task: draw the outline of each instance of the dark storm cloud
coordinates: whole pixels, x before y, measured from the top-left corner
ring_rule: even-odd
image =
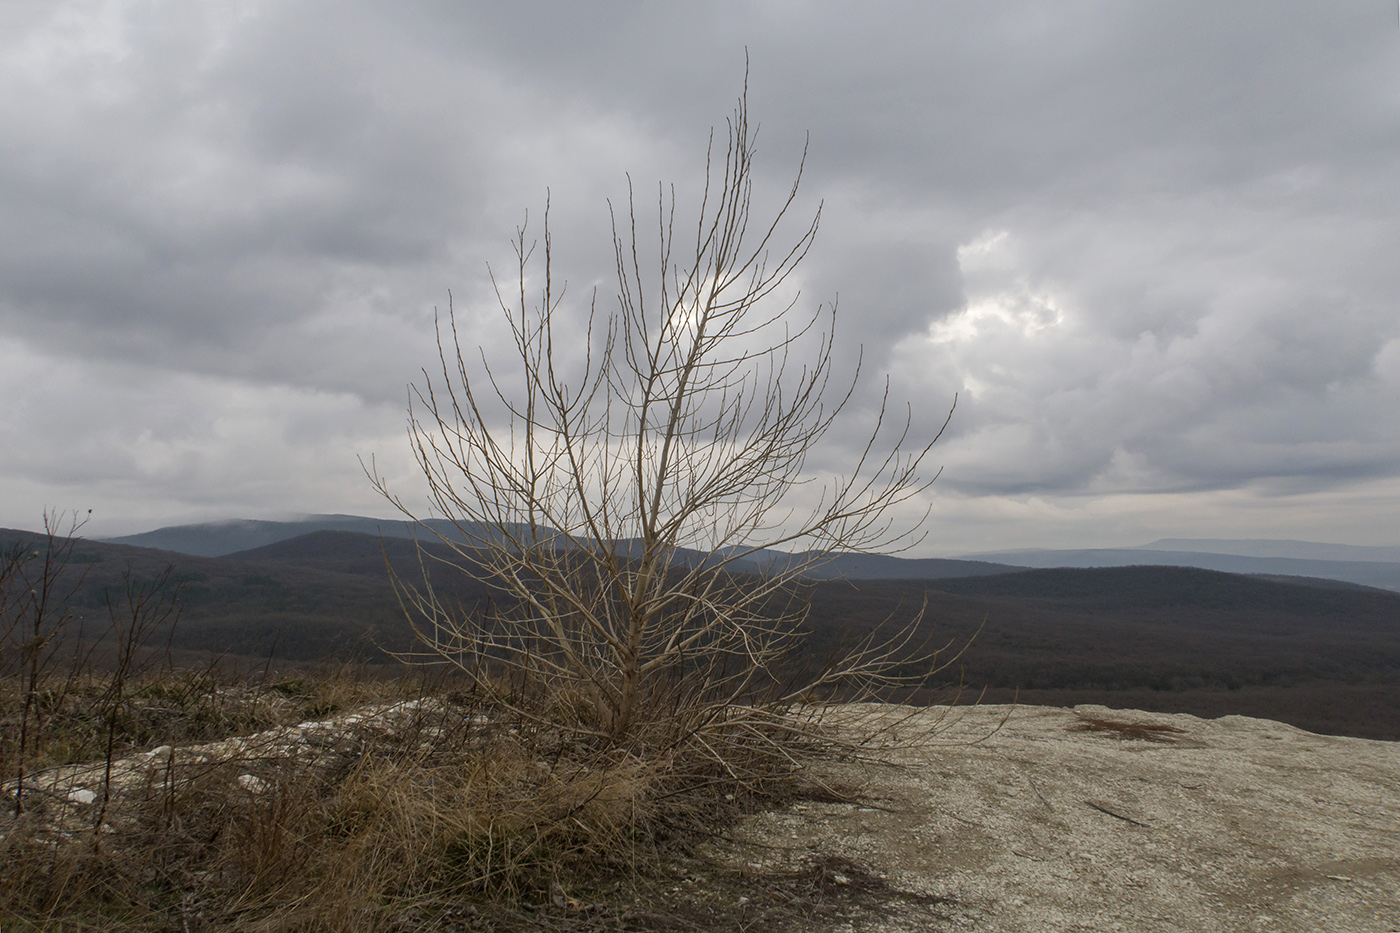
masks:
[[[484,264],[510,274],[509,236],[528,210],[536,234],[547,186],[558,259],[577,308],[611,277],[606,201],[622,206],[629,171],[644,202],[660,178],[677,180],[682,199],[698,184],[707,129],[730,112],[747,56],[765,190],[782,193],[811,134],[801,210],[823,203],[823,233],[799,282],[805,301],[841,300],[842,361],[851,366],[862,344],[869,389],[854,400],[852,438],[885,374],[928,431],[959,392],[959,409],[940,452],[949,510],[966,526],[1061,521],[1036,499],[1099,502],[1084,521],[1110,535],[1155,530],[1153,500],[1182,516],[1214,494],[1271,495],[1317,529],[1326,510],[1297,498],[1382,487],[1400,477],[1400,313],[1400,221],[1400,42],[1393,8],[1369,3],[871,3],[774,2],[682,5],[643,3],[95,3],[6,5],[0,42],[0,205],[0,380],[26,404],[0,421],[14,498],[0,515],[9,524],[69,493],[113,503],[127,518],[296,509],[308,488],[284,478],[294,469],[339,476],[307,511],[345,511],[356,499],[353,454],[401,447],[393,425],[416,367],[432,359],[432,311],[452,288],[470,342],[501,346]],[[1133,497],[1132,524],[1113,524],[1109,504]],[[1339,512],[1334,537],[1370,533]],[[266,474],[232,467],[268,450]],[[813,462],[840,469],[839,443]]]

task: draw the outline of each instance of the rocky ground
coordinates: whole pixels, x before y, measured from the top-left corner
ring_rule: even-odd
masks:
[[[1215,720],[1084,706],[1075,709],[983,707],[965,711],[934,747],[873,750],[869,760],[824,765],[819,776],[831,791],[750,818],[714,849],[717,856],[749,874],[782,873],[803,865],[827,865],[836,883],[864,887],[863,907],[832,922],[829,928],[866,931],[967,930],[996,933],[1074,930],[1116,931],[1400,931],[1400,743],[1320,736],[1273,722],[1236,716]],[[918,729],[918,715],[903,728]]]
[[[409,913],[396,930],[707,931],[962,931],[1021,933],[1071,930],[1226,933],[1400,933],[1400,743],[1316,735],[1274,722],[1231,715],[1217,720],[1083,706],[1073,708],[983,706],[957,710],[869,706],[842,708],[837,717],[852,740],[893,722],[894,742],[853,758],[817,764],[803,794],[743,818],[658,877],[633,879],[613,892],[564,892],[520,918]],[[230,762],[229,778],[253,794],[261,789],[256,763],[281,755],[307,756],[332,764],[356,753],[347,729],[392,729],[411,703],[194,748],[157,750],[115,763],[113,787],[160,780],[172,760]],[[92,806],[103,775],[91,766],[59,770],[36,787],[79,823]]]

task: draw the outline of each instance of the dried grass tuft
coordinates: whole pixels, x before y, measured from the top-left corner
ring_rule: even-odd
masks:
[[[0,926],[56,924],[70,929],[144,930],[372,931],[389,929],[408,910],[427,917],[472,902],[506,908],[553,903],[562,891],[590,890],[620,877],[653,871],[686,834],[774,787],[792,767],[760,723],[739,716],[731,723],[659,715],[624,745],[581,739],[579,731],[546,725],[547,716],[520,714],[534,702],[558,720],[561,700],[513,694],[503,706],[498,698],[439,690],[403,700],[402,685],[305,682],[295,688],[222,684],[211,699],[179,705],[197,724],[174,722],[171,733],[205,740],[132,754],[113,762],[109,801],[101,826],[93,825],[94,805],[77,802],[74,791],[100,791],[101,762],[79,765],[81,747],[50,754],[48,769],[31,773],[26,810],[0,817]],[[289,726],[286,716],[315,707],[329,695],[380,700],[328,719]],[[190,675],[172,675],[171,681],[144,683],[132,696],[180,698]],[[261,731],[232,738],[210,723],[235,731],[254,723]]]

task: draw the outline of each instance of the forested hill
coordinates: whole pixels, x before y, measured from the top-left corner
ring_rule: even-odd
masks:
[[[1281,540],[1166,539],[1136,548],[1023,550],[967,555],[955,558],[913,558],[897,555],[839,554],[813,570],[812,576],[855,579],[926,579],[999,573],[1018,568],[1090,568],[1147,565],[1192,567],[1259,576],[1313,577],[1400,591],[1400,548],[1343,545]],[[174,526],[108,540],[117,543],[169,550],[197,556],[227,556],[320,531],[344,531],[368,534],[376,538],[444,538],[461,541],[474,536],[493,538],[497,530],[484,526],[458,526],[438,518],[417,525],[400,517],[380,518],[346,515],[313,515],[289,521],[238,520]],[[753,570],[804,556],[766,550],[755,555],[748,566]]]
[[[896,626],[914,617],[924,600],[926,635],[959,645],[976,635],[961,662],[967,689],[990,688],[989,698],[1050,704],[1085,702],[1213,715],[1235,712],[1278,719],[1317,731],[1400,740],[1400,594],[1328,581],[1280,580],[1188,568],[1150,567],[1027,570],[915,580],[846,578],[814,581],[807,637],[815,657],[885,622]],[[349,532],[321,531],[229,556],[209,558],[94,541],[78,541],[64,574],[81,581],[72,603],[89,634],[101,628],[108,593],[119,592],[125,571],[147,580],[174,563],[184,610],[173,644],[188,656],[206,655],[299,661],[339,658],[384,659],[415,644],[385,570],[386,554],[408,582],[421,580],[419,556],[413,541]],[[454,603],[477,605],[488,597],[482,585],[450,568],[459,557],[440,544],[428,544],[428,567]],[[36,537],[23,532],[0,532],[1,542]]]

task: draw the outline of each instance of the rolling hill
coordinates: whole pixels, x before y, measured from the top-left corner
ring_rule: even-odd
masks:
[[[1002,573],[1014,568],[1107,567],[1143,565],[1194,567],[1233,573],[1280,577],[1287,576],[1336,581],[1400,591],[1400,548],[1354,546],[1283,540],[1164,539],[1135,548],[1002,551],[951,558],[909,558],[893,556],[848,554],[838,555],[811,575],[821,578],[879,579],[929,579]],[[382,519],[345,515],[314,515],[291,521],[240,520],[166,527],[139,534],[107,539],[108,543],[134,545],[210,557],[243,553],[318,531],[354,532],[389,538],[431,537],[434,531],[452,540],[462,541],[462,533],[448,522],[433,520],[420,527],[400,519]],[[761,570],[764,562],[793,559],[791,555],[770,551],[757,554],[750,569]],[[468,528],[472,533],[491,535],[492,530]]]
[[[1152,547],[1109,549],[1083,549],[1010,551],[973,555],[968,558],[1028,568],[1093,568],[1144,565],[1193,567],[1239,574],[1317,578],[1400,591],[1400,561],[1378,559],[1327,559],[1293,556],[1266,556],[1258,552],[1272,550],[1261,546],[1267,543],[1277,545],[1306,544],[1302,542],[1241,542],[1234,543],[1253,554],[1237,554],[1195,549],[1168,550]],[[1357,548],[1349,550],[1332,550],[1333,554],[1389,555],[1394,549],[1376,548]],[[1273,548],[1284,553],[1307,553],[1302,548]]]
[[[1051,705],[1081,702],[1212,715],[1234,712],[1273,718],[1316,731],[1400,740],[1400,593],[1332,582],[1265,578],[1194,568],[1151,566],[1012,570],[974,564],[975,575],[956,575],[957,562],[929,563],[924,580],[861,577],[889,566],[876,559],[841,578],[813,580],[807,638],[814,657],[883,623],[910,619],[926,598],[925,634],[957,645],[972,642],[962,661],[965,686],[1000,701],[1013,697]],[[105,617],[105,593],[120,585],[124,570],[148,579],[173,562],[182,586],[183,618],[173,641],[177,649],[252,659],[386,658],[386,652],[410,650],[415,644],[387,576],[385,556],[410,580],[418,579],[418,555],[413,541],[349,531],[322,530],[221,557],[201,557],[98,541],[79,541],[70,570],[87,574],[72,604],[92,632]],[[434,561],[434,583],[468,605],[487,597],[482,584]],[[438,543],[426,546],[430,556],[453,556]],[[26,534],[0,531],[1,541]]]
[[[405,539],[430,538],[437,533],[450,540],[463,541],[464,533],[477,534],[492,540],[499,534],[492,527],[468,525],[460,528],[445,520],[429,520],[421,524],[395,519],[384,519],[334,514],[309,516],[290,521],[235,520],[165,527],[148,532],[99,540],[112,544],[122,544],[176,552],[195,556],[218,557],[249,550],[319,531],[353,532],[378,537]]]

